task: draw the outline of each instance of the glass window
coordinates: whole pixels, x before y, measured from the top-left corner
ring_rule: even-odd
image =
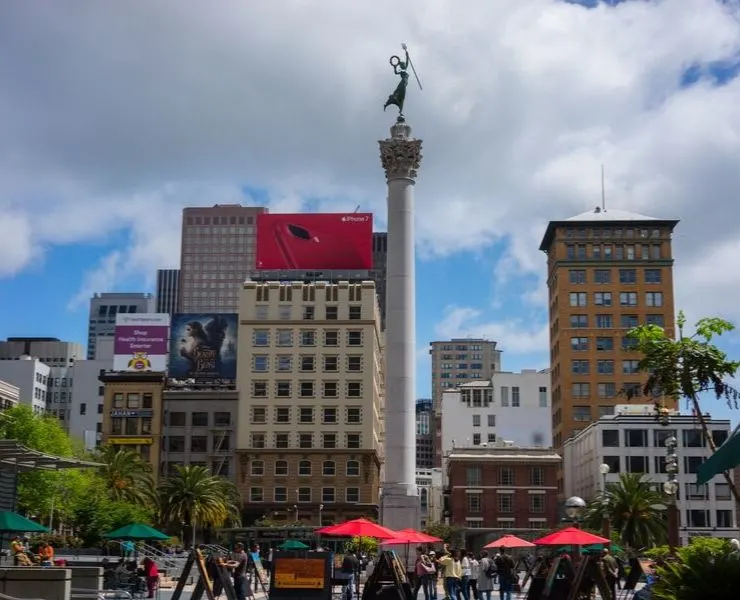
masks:
[[[193,427],[207,427],[209,423],[209,416],[207,412],[193,412],[191,416],[191,423]]]
[[[602,430],[602,446],[607,447],[619,447],[619,430]]]
[[[186,412],[174,411],[169,413],[169,425],[172,427],[184,427],[186,424]]]
[[[630,447],[648,447],[647,430],[641,429],[625,429],[625,446]]]

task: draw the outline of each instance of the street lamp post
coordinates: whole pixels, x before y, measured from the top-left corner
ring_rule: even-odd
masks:
[[[668,474],[668,479],[663,486],[663,490],[670,499],[667,509],[668,542],[671,555],[675,554],[675,549],[680,545],[679,532],[679,516],[677,503],[678,497],[679,486],[677,478],[678,471],[677,440],[674,435],[666,439],[665,444],[667,449],[666,462],[666,471]]]
[[[322,514],[324,506],[323,504],[319,504],[318,511],[319,520],[318,518],[319,523],[319,527],[323,527]]]
[[[610,516],[608,511],[609,505],[606,490],[606,480],[611,468],[607,463],[602,463],[599,468],[599,471],[602,477],[602,486],[601,490],[602,494],[602,536],[610,540]]]
[[[574,496],[567,499],[565,503],[565,510],[568,520],[578,527],[583,513],[586,508],[586,502],[581,498],[577,496]]]

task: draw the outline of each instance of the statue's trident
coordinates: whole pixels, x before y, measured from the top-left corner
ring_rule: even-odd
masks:
[[[409,56],[407,46],[404,42],[400,45],[406,54],[408,65],[410,67],[420,89],[423,91],[423,88],[417,73],[413,64]]]

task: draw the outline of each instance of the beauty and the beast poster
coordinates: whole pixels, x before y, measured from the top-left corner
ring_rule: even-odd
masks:
[[[236,367],[238,320],[238,314],[206,314],[190,313],[173,315],[171,324],[170,343],[169,377],[176,379],[215,379],[236,380]]]

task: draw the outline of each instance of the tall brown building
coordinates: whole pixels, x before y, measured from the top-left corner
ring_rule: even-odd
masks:
[[[620,390],[639,387],[646,377],[637,371],[638,359],[626,334],[631,327],[648,323],[665,327],[670,335],[674,334],[673,258],[671,240],[673,230],[679,221],[653,218],[618,210],[597,209],[568,219],[549,223],[540,247],[548,256],[548,274],[551,356],[553,444],[560,449],[566,439],[600,417],[613,413],[615,405],[626,401]]]
[[[179,281],[179,298],[178,307],[180,312],[212,312],[233,313],[238,312],[238,298],[243,282],[255,268],[256,234],[256,220],[258,215],[268,211],[262,207],[246,207],[237,204],[187,208],[183,209],[181,252],[181,263]]]

